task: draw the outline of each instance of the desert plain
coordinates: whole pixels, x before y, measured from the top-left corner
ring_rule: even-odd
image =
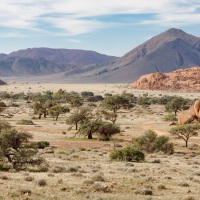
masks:
[[[73,137],[75,130],[68,131],[69,125],[66,124],[66,120],[71,113],[62,114],[57,121],[50,117],[40,119],[32,119],[33,115],[33,109],[24,101],[19,101],[19,107],[8,107],[1,115],[1,119],[5,119],[16,129],[20,131],[27,131],[33,135],[33,141],[48,141],[51,146],[41,150],[38,153],[47,160],[41,167],[41,171],[18,171],[0,172],[0,199],[5,200],[15,199],[50,200],[56,199],[61,200],[134,200],[196,200],[200,199],[200,136],[191,137],[188,148],[184,147],[184,141],[175,137],[170,135],[169,131],[171,127],[168,122],[163,120],[166,114],[164,106],[160,105],[151,105],[147,107],[137,105],[129,110],[119,110],[116,123],[121,127],[121,133],[114,135],[111,141],[88,140],[82,136]],[[116,94],[120,94],[124,91],[139,96],[159,97],[164,95],[177,96],[193,99],[200,99],[200,94],[193,92],[180,92],[162,91],[140,90],[132,89],[129,84],[44,84],[40,83],[34,84],[26,82],[22,83],[11,83],[6,85],[0,86],[0,91],[7,91],[8,93],[31,92],[44,92],[49,90],[55,92],[60,89],[77,92],[90,91],[97,95],[103,95],[107,93]],[[132,139],[142,135],[147,130],[153,130],[158,135],[164,135],[169,136],[170,140],[175,146],[175,151],[173,155],[162,154],[161,152],[149,154],[145,154],[145,162],[129,162],[111,161],[109,154],[115,149],[131,144]],[[22,119],[26,119],[34,121],[34,125],[19,125],[16,123]]]

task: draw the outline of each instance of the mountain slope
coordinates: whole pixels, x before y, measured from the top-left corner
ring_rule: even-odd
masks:
[[[169,29],[169,30],[159,35],[154,37],[149,40],[126,54],[122,57],[116,60],[115,64],[108,65],[103,68],[97,72],[95,72],[90,76],[96,76],[100,80],[112,82],[131,82],[137,79],[142,75],[155,72],[168,72],[182,68],[186,68],[200,65],[200,38],[190,35],[186,33],[181,30],[175,29]]]
[[[9,54],[8,55],[4,54],[0,54],[0,76],[21,76],[19,77],[27,76],[31,76],[46,75],[63,72],[68,76],[85,72],[95,69],[99,67],[103,64],[106,64],[117,57],[109,56],[97,53],[97,52],[81,50],[58,49],[42,48],[35,48],[31,49],[20,50]]]
[[[31,48],[27,49],[21,50],[14,52],[13,52],[6,57],[23,57],[35,59],[44,58],[49,61],[53,62],[57,64],[67,64],[65,63],[72,64],[80,65],[82,66],[94,64],[105,64],[110,61],[117,58],[113,56],[109,56],[92,51],[81,50],[63,49],[40,48],[39,48]]]
[[[0,79],[0,85],[5,85],[6,83]]]
[[[0,75],[3,76],[20,76],[20,77],[32,75],[44,75],[61,72],[66,70],[66,66],[61,66],[46,60],[47,59],[42,58],[38,59],[25,58],[11,57],[0,61]]]

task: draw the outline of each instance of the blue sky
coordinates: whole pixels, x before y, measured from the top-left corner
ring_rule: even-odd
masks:
[[[17,50],[26,48],[41,47],[76,49],[81,49],[92,50],[110,55],[121,56],[153,36],[158,34],[172,27],[179,28],[193,35],[200,36],[200,0],[110,0],[42,0],[38,1],[34,0],[0,0],[0,53],[8,53]]]

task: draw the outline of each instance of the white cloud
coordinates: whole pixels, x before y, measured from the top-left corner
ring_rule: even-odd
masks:
[[[156,24],[170,26],[168,25],[181,24],[189,24],[193,23],[198,24],[200,23],[198,10],[200,7],[200,0],[139,0],[99,0],[101,1],[93,0],[42,0],[38,1],[32,0],[1,0],[0,5],[0,27],[5,27],[17,29],[23,29],[37,31],[48,31],[48,28],[42,24],[46,22],[49,26],[60,29],[68,35],[76,35],[89,33],[99,29],[108,27],[114,25],[116,22],[109,23],[105,21],[100,21],[94,18],[100,16],[122,14],[153,14],[155,18],[148,20],[144,20],[138,21],[138,23],[147,24]]]
[[[99,22],[101,21],[92,20],[76,19],[68,17],[61,17],[57,18],[46,18],[45,20],[53,25],[58,28],[61,29],[65,30],[67,36],[68,35],[78,35],[83,34],[94,31],[95,30],[100,28],[104,28],[105,27],[105,23]]]
[[[141,23],[146,24],[155,24],[167,26],[171,26],[175,25],[180,26],[178,25],[199,24],[200,22],[200,14],[189,14],[185,13],[187,14],[170,14],[160,15],[156,16],[153,20],[146,20]]]
[[[76,39],[69,39],[66,41],[73,43],[81,43],[81,41]]]
[[[12,32],[8,33],[10,32],[4,34],[0,34],[0,37],[3,38],[19,38],[26,37],[26,35],[18,33],[10,33]]]

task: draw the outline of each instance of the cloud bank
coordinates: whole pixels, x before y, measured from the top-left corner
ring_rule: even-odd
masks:
[[[54,34],[59,31],[61,33],[69,36],[80,35],[90,33],[103,28],[109,28],[107,27],[122,25],[114,19],[116,15],[131,15],[133,20],[138,15],[142,16],[146,14],[150,14],[152,18],[146,19],[141,17],[137,22],[137,24],[145,25],[150,24],[169,26],[196,24],[200,24],[200,16],[199,12],[200,6],[200,0],[145,0],[122,0],[103,0],[99,1],[91,0],[42,0],[38,1],[32,0],[1,0],[0,5],[0,27],[8,29],[8,31],[21,31],[22,34],[24,30],[34,32],[42,32]],[[111,21],[102,20],[101,16],[113,16]],[[123,25],[127,25],[125,21]],[[20,34],[15,34],[20,36]]]

